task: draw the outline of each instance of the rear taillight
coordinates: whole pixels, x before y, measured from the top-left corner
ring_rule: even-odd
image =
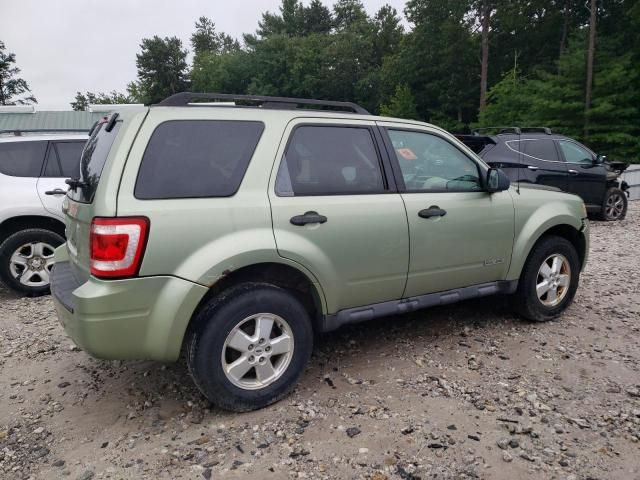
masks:
[[[92,275],[101,278],[121,278],[135,276],[138,272],[143,256],[149,229],[149,220],[145,217],[133,217],[105,218],[95,217],[92,222],[90,236],[90,270]]]

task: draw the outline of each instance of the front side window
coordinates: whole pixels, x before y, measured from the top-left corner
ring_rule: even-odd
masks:
[[[336,195],[380,193],[386,190],[379,158],[371,131],[367,127],[344,126],[324,126],[314,125],[297,127],[293,133],[280,166],[276,182],[276,193],[281,196]]]
[[[0,173],[11,176],[22,177],[39,177],[42,169],[47,143],[46,141],[21,141],[17,142],[12,142],[0,143]]]
[[[239,187],[264,128],[262,122],[246,121],[193,120],[174,120],[162,123],[154,131],[147,146],[141,163],[135,188],[135,197],[139,199],[162,199],[224,197],[234,195]]]
[[[412,131],[389,130],[388,133],[395,151],[407,192],[427,191],[478,191],[483,190],[477,164],[460,150],[443,138],[431,134]]]
[[[571,163],[582,163],[591,164],[593,160],[593,154],[581,146],[574,142],[563,140],[559,140],[559,144],[565,158],[566,162]]]

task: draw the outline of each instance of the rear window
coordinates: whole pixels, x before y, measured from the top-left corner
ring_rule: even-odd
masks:
[[[262,122],[203,120],[175,120],[162,123],[154,131],[144,153],[135,187],[135,197],[139,199],[159,199],[225,197],[235,194],[239,187],[264,128]]]
[[[12,142],[0,143],[0,173],[11,176],[22,177],[39,177],[42,169],[47,143],[46,141],[21,141],[17,142]]]
[[[107,123],[103,122],[97,125],[91,137],[85,144],[80,158],[79,179],[82,185],[74,190],[70,189],[68,194],[71,199],[79,202],[88,203],[92,202],[109,152],[116,138],[122,122],[117,120],[109,133],[105,129]],[[78,172],[71,176],[77,178]]]

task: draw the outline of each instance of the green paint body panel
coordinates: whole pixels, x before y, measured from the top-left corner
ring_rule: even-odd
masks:
[[[585,224],[582,201],[578,197],[560,192],[522,187],[492,194],[481,192],[401,193],[395,191],[381,194],[280,197],[275,192],[275,177],[290,134],[295,126],[304,123],[410,127],[447,137],[478,162],[478,168],[484,173],[488,168],[478,157],[443,130],[423,123],[341,113],[245,108],[154,107],[138,113],[121,114],[123,124],[109,154],[92,204],[64,200],[68,242],[56,251],[56,262],[69,261],[78,283],[72,294],[75,307],[72,313],[54,298],[61,323],[77,344],[96,357],[114,359],[144,358],[169,361],[178,357],[190,319],[209,289],[231,272],[256,264],[275,263],[295,269],[309,280],[325,316],[345,309],[500,280],[517,280],[531,248],[544,233],[554,226],[566,225],[584,233],[588,245],[588,228]],[[149,140],[156,127],[167,120],[247,120],[264,122],[264,130],[238,191],[232,197],[153,200],[135,199],[134,189],[140,163]],[[92,217],[141,216],[149,217],[150,231],[138,277],[120,280],[98,280],[89,274],[89,231]],[[328,217],[327,223],[302,226],[291,225],[290,218],[312,210]],[[416,212],[436,204],[448,212],[444,217],[421,219]]]

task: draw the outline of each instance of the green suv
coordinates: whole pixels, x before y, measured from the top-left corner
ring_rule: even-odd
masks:
[[[194,383],[211,402],[226,409],[244,411],[266,406],[285,396],[294,386],[312,352],[314,333],[331,331],[343,325],[493,294],[512,294],[516,310],[527,319],[541,321],[559,316],[573,300],[588,251],[588,222],[581,198],[539,185],[512,187],[503,172],[488,167],[478,156],[446,131],[425,123],[372,116],[356,104],[287,98],[181,93],[139,113],[115,113],[94,128],[81,156],[79,177],[67,181],[70,187],[63,206],[67,242],[56,250],[51,286],[60,321],[73,340],[92,356],[107,359],[150,359],[175,362],[184,350]]]

